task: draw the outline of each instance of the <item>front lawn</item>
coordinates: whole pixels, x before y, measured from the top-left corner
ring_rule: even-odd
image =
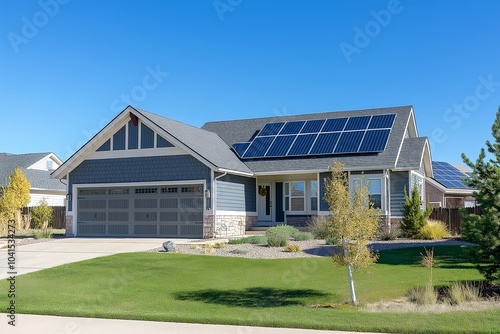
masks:
[[[477,312],[454,312],[438,314],[420,313],[369,313],[344,304],[349,298],[345,268],[335,268],[330,258],[311,258],[268,260],[257,260],[238,258],[157,253],[128,253],[78,262],[17,277],[17,312],[24,313],[184,322],[291,327],[360,331],[422,333],[495,333],[500,327],[500,318],[497,310]],[[372,302],[400,297],[410,288],[428,282],[428,269],[419,266],[420,254],[424,252],[422,247],[381,252],[379,263],[367,270],[355,272],[356,291],[361,302]],[[463,247],[455,246],[435,246],[435,255],[442,265],[433,272],[435,286],[449,285],[452,281],[480,280],[481,276],[471,264],[467,263]],[[332,304],[336,308],[314,308],[309,306]],[[2,309],[6,304],[6,294],[2,292],[0,298]],[[0,291],[6,291],[7,283],[4,279],[0,284]]]

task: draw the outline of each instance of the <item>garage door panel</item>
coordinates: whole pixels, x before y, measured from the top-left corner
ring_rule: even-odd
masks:
[[[203,185],[147,186],[133,187],[85,188],[78,189],[77,216],[77,235],[86,236],[131,236],[152,237],[156,236],[169,237],[203,237],[203,216],[204,208]]]

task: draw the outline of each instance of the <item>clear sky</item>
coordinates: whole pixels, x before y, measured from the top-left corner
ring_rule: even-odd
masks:
[[[0,91],[3,108],[0,135],[0,152],[23,153],[52,151],[64,161],[129,104],[191,125],[200,126],[209,121],[410,105],[414,106],[419,134],[430,138],[433,159],[461,164],[460,154],[464,152],[475,161],[480,149],[491,136],[491,127],[500,102],[500,1],[358,1],[336,0],[315,1],[255,0],[102,1],[94,0],[1,0],[0,8]]]

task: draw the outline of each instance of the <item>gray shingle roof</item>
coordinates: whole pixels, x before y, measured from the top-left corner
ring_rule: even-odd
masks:
[[[327,170],[335,159],[344,164],[347,170],[374,168],[395,168],[398,154],[412,110],[411,106],[396,107],[349,111],[284,116],[217,122],[209,122],[202,126],[202,129],[218,134],[225,142],[229,146],[236,142],[245,142],[250,140],[266,123],[283,121],[306,120],[384,114],[397,114],[385,151],[379,153],[367,154],[334,155],[329,157],[265,159],[245,160],[245,164],[255,173],[314,170]]]
[[[422,157],[422,155],[427,139],[426,137],[419,137],[417,138],[405,138],[401,149],[399,158],[397,164],[397,168],[407,168],[416,169],[420,168]]]
[[[205,159],[213,165],[220,168],[247,173],[253,173],[232,151],[228,145],[220,138],[218,134],[211,132],[157,115],[146,111],[134,108],[140,113],[154,123],[164,130],[170,135]]]
[[[7,186],[9,182],[9,177],[16,167],[20,167],[26,177],[31,183],[31,188],[53,190],[60,190],[65,191],[66,186],[58,180],[50,177],[50,171],[26,169],[51,153],[47,152],[45,153],[15,154],[0,153],[0,186]]]

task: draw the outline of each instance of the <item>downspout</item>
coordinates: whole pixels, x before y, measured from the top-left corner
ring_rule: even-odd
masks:
[[[227,175],[228,173],[227,171],[222,174],[214,178],[213,200],[213,209],[212,207],[213,215],[213,235],[215,239],[216,237],[216,220],[217,200],[217,180]]]

